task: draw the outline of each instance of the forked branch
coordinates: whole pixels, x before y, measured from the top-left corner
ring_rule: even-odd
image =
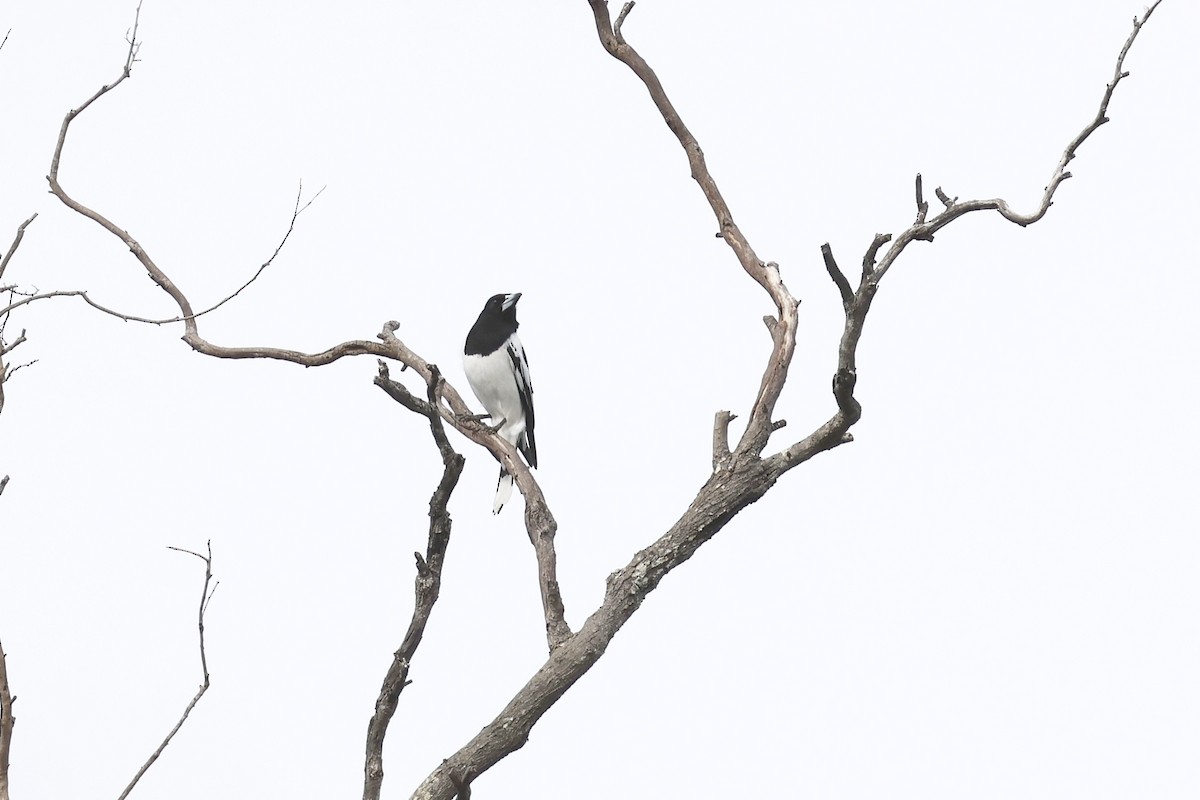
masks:
[[[423,401],[413,395],[401,384],[391,380],[387,362],[380,360],[375,383],[397,402],[428,419],[431,434],[442,458],[443,474],[430,499],[428,538],[425,555],[414,553],[416,564],[413,613],[406,633],[384,678],[374,713],[368,724],[364,773],[364,800],[379,800],[383,778],[383,745],[389,724],[396,710],[400,694],[409,683],[409,670],[440,592],[442,571],[452,526],[448,503],[460,477],[465,460],[449,443],[438,408],[438,392],[442,384],[440,372],[434,365],[430,365],[434,378],[427,387],[427,399]]]

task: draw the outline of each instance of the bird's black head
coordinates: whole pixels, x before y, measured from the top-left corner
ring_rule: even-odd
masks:
[[[489,354],[500,348],[517,329],[519,325],[516,318],[516,305],[521,296],[520,292],[509,294],[497,294],[488,299],[475,324],[467,337],[465,351],[467,355]]]
[[[515,321],[516,317],[516,305],[521,296],[521,292],[507,294],[498,294],[491,297],[485,305],[484,310],[485,314],[498,316]]]

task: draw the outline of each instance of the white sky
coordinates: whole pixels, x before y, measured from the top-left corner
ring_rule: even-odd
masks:
[[[529,745],[475,783],[476,797],[1189,798],[1200,795],[1200,611],[1197,470],[1196,157],[1199,5],[1165,0],[1137,43],[1106,125],[1083,148],[1045,221],[1024,231],[990,214],[958,221],[931,245],[914,244],[883,283],[860,351],[858,440],[797,469],[660,586],[594,669],[535,728]],[[587,3],[175,3],[146,0],[135,76],[77,120],[61,171],[64,187],[133,233],[200,307],[225,295],[269,255],[285,228],[298,183],[324,191],[275,265],[242,297],[202,323],[211,341],[315,349],[376,334],[385,319],[461,388],[460,343],[487,295],[517,290],[538,401],[539,477],[560,523],[559,562],[569,621],[576,627],[601,599],[605,577],[676,519],[708,473],[712,412],[747,410],[769,345],[759,317],[771,308],[722,243],[680,150],[633,76],[599,47]],[[0,503],[0,631],[17,700],[13,798],[114,797],[176,719],[199,680],[194,621],[203,565],[165,547],[214,548],[219,586],[208,617],[212,689],[134,797],[357,797],[366,721],[411,609],[412,551],[424,548],[427,505],[439,468],[424,425],[372,387],[372,358],[311,370],[265,362],[221,362],[190,353],[176,329],[123,324],[67,299],[27,308],[9,326],[29,331],[0,425],[0,472],[13,478]],[[805,302],[780,447],[827,418],[841,309],[817,249],[826,240],[851,271],[876,231],[898,232],[913,220],[913,174],[962,198],[999,196],[1031,209],[1066,143],[1092,115],[1140,3],[1121,0],[731,3],[643,0],[625,27],[696,134],[744,232]],[[17,0],[0,8],[0,29],[14,29],[0,56],[0,241],[34,210],[40,214],[6,277],[40,289],[80,288],[135,315],[175,313],[120,242],[46,195],[44,177],[62,114],[119,74],[134,5],[127,0]],[[387,741],[385,797],[401,798],[495,714],[546,656],[533,560],[517,506],[492,518],[493,461],[456,436],[469,465],[452,504],[455,522],[442,595]]]

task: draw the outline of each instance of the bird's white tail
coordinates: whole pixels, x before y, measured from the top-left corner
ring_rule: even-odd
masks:
[[[493,506],[493,513],[497,515],[510,498],[512,493],[514,481],[512,475],[505,469],[501,468]]]

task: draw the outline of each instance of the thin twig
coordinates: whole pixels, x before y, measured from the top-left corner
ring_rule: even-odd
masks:
[[[311,205],[324,190],[324,187],[301,207],[299,195],[288,227],[279,243],[270,257],[258,267],[255,273],[234,292],[212,305],[189,316],[178,315],[170,318],[147,318],[115,310],[92,300],[86,290],[61,290],[29,295],[0,309],[0,316],[18,308],[36,301],[58,297],[79,297],[88,305],[101,312],[127,322],[143,323],[158,326],[186,321],[211,313],[237,297],[260,277],[265,270],[270,266],[281,251],[294,230],[298,216]],[[36,214],[18,228],[18,235],[9,252],[0,263],[0,275],[16,247],[20,242],[24,229],[37,216]],[[12,291],[15,287],[5,287]]]
[[[212,581],[212,554],[211,540],[207,542],[207,556],[194,551],[172,546],[168,549],[194,556],[205,562],[205,575],[198,612],[199,649],[202,672],[202,682],[198,690],[186,707],[178,721],[158,747],[144,763],[124,790],[119,796],[118,800],[125,800],[141,778],[159,757],[185,723],[193,709],[204,695],[210,686],[210,677],[207,664],[205,641],[205,616],[209,602],[218,585],[213,583],[211,592],[209,588]]]

